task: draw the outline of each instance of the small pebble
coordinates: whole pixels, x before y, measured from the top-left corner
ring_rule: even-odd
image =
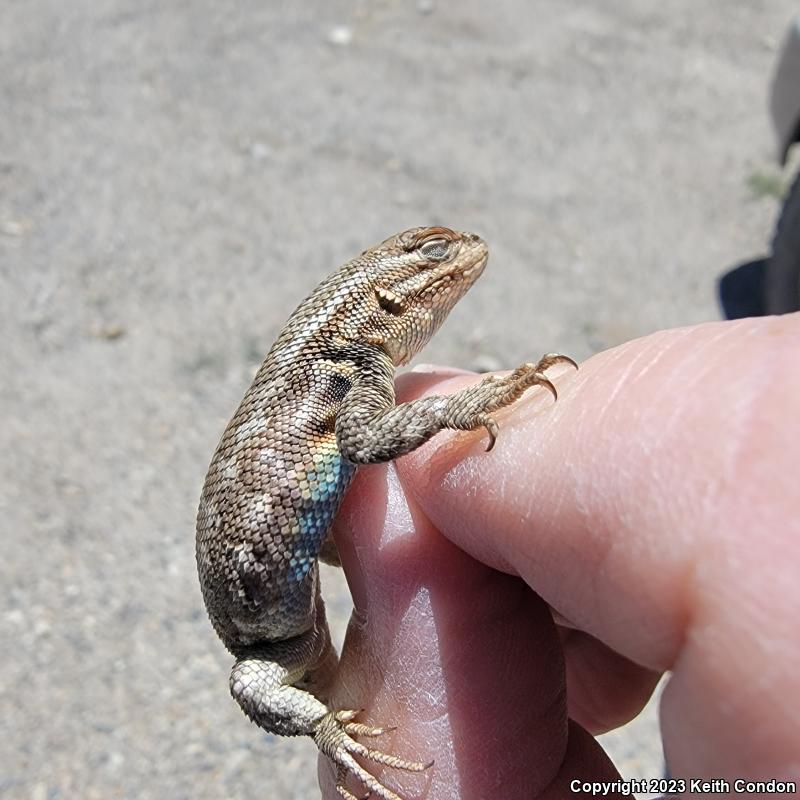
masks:
[[[251,144],[249,151],[252,158],[258,161],[264,160],[269,154],[269,149],[263,142],[257,141]]]
[[[327,36],[327,39],[330,44],[343,47],[348,45],[352,42],[353,36],[353,29],[346,25],[337,25],[330,29]]]
[[[24,221],[12,219],[8,219],[0,221],[0,233],[10,237],[20,237],[24,235],[29,226]]]
[[[114,323],[94,326],[91,331],[92,335],[99,338],[111,341],[121,338],[125,334],[125,329],[121,325]]]

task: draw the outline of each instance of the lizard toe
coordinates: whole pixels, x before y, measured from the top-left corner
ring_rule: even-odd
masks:
[[[390,767],[410,772],[421,772],[429,768],[434,762],[426,763],[406,760],[385,752],[369,748],[355,740],[350,734],[377,736],[394,729],[387,726],[370,726],[351,721],[357,712],[347,711],[329,713],[319,721],[313,736],[320,750],[335,763],[337,772],[337,792],[345,800],[357,800],[356,796],[345,786],[347,774],[351,774],[365,786],[369,791],[367,796],[373,795],[384,800],[402,800],[404,799],[382,783],[356,760],[353,756],[359,756]]]

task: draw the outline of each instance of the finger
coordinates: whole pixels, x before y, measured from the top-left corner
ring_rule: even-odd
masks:
[[[657,685],[661,674],[644,668],[615,652],[589,634],[573,629],[561,629],[561,638],[566,667],[568,706],[569,716],[594,735],[607,732],[623,725],[638,715],[649,699]]]
[[[339,707],[366,706],[362,721],[395,726],[397,730],[381,739],[380,749],[403,758],[436,761],[432,769],[418,776],[378,768],[380,778],[395,791],[415,797],[449,797],[458,789],[462,796],[487,797],[502,789],[505,797],[534,797],[554,781],[569,749],[563,665],[557,631],[547,607],[522,581],[479,564],[442,537],[413,503],[408,504],[394,468],[376,467],[363,470],[341,513],[336,539],[357,606],[344,648],[334,702]],[[588,739],[578,751],[593,764],[598,746]],[[331,776],[326,776],[327,790],[332,790]]]
[[[620,655],[653,671],[674,670],[662,702],[662,717],[671,768],[688,773],[742,774],[742,770],[781,773],[800,750],[799,722],[784,697],[800,695],[800,654],[794,632],[800,609],[794,566],[800,562],[800,521],[795,481],[800,471],[800,371],[795,367],[800,345],[800,315],[666,331],[593,357],[574,375],[555,376],[562,398],[551,408],[534,395],[496,416],[501,429],[495,449],[488,457],[475,437],[447,434],[398,462],[401,475],[427,515],[447,537],[485,563],[521,576],[553,607]],[[467,382],[460,380],[428,387],[431,392],[453,391]]]
[[[601,795],[605,798],[615,798],[630,797],[630,793],[623,791],[624,787],[618,773],[603,750],[597,744],[595,740],[574,721],[570,721],[568,747],[558,771],[553,780],[536,800],[562,800],[566,798]],[[587,782],[603,788],[591,790],[586,786]]]

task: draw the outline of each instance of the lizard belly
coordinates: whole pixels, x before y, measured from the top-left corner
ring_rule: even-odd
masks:
[[[219,529],[215,535],[198,537],[198,556],[208,564],[203,589],[210,616],[226,645],[232,650],[259,642],[281,640],[298,635],[313,626],[318,554],[357,467],[341,457],[334,436],[326,434],[306,443],[300,452],[267,446],[247,459],[247,473],[256,477],[249,492],[243,492],[240,471],[233,463],[222,463],[219,488],[209,496],[205,515],[209,525]],[[226,491],[227,480],[238,487],[236,492]],[[224,542],[222,549],[213,545],[218,541]],[[204,549],[204,540],[212,546]]]

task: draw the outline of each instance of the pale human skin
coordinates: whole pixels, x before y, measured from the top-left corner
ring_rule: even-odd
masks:
[[[362,468],[337,520],[336,537],[357,609],[350,627],[333,702],[340,708],[364,707],[363,720],[399,726],[374,744],[406,758],[437,761],[420,776],[383,770],[384,781],[405,798],[559,798],[571,796],[571,779],[612,780],[618,773],[591,735],[622,725],[641,710],[663,672],[672,673],[661,702],[662,738],[673,777],[800,779],[800,323],[797,314],[664,331],[599,354],[573,369],[552,370],[559,400],[538,388],[495,416],[501,429],[494,451],[485,453],[486,433],[447,432],[392,464]],[[475,375],[428,369],[400,377],[397,400],[456,390],[475,381]],[[333,770],[324,759],[319,767],[324,797],[335,798]]]

